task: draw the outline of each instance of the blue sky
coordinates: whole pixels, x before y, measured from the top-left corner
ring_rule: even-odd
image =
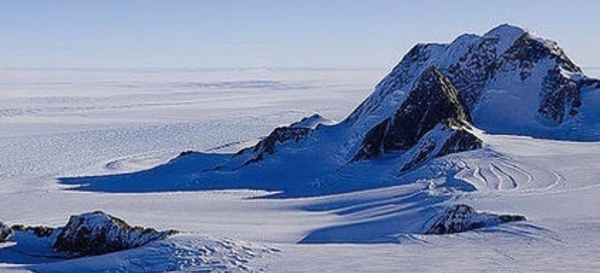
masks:
[[[511,23],[535,30],[542,36],[556,40],[579,65],[586,66],[600,66],[600,15],[600,1],[573,0],[567,1],[539,0],[519,1],[431,0],[411,1],[371,0],[367,1],[335,0],[274,1],[266,0],[131,1],[123,0],[81,1],[54,1],[2,0],[0,4],[0,67],[183,67],[206,68],[257,67],[304,67],[371,68],[392,67],[415,43],[427,41],[446,42],[465,32],[481,34],[501,23]]]

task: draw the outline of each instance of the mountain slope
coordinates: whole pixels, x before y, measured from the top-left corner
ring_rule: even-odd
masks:
[[[422,73],[417,86],[411,91],[407,98],[393,115],[375,126],[367,132],[358,152],[351,161],[364,160],[379,156],[381,154],[402,151],[409,155],[414,154],[401,169],[404,171],[410,169],[416,164],[423,163],[431,158],[448,154],[481,148],[481,141],[464,129],[469,126],[468,122],[470,118],[466,108],[462,105],[458,96],[458,92],[451,82],[436,68],[432,67]],[[410,152],[413,147],[416,152]],[[433,131],[438,132],[429,135]]]

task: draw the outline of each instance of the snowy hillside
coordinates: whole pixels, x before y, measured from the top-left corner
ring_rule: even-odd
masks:
[[[131,272],[181,271],[220,272],[348,272],[531,271],[593,271],[600,266],[595,249],[600,240],[600,168],[600,112],[600,81],[585,75],[555,43],[516,26],[502,25],[481,36],[468,33],[447,44],[422,44],[415,46],[356,109],[338,123],[328,118],[342,119],[366,92],[354,86],[372,84],[348,71],[345,79],[335,71],[276,71],[194,72],[178,72],[161,82],[153,71],[138,82],[125,79],[116,86],[135,86],[115,93],[97,92],[92,98],[52,89],[56,96],[10,97],[10,89],[28,86],[22,82],[1,90],[7,101],[0,104],[0,124],[16,130],[0,134],[4,156],[0,162],[1,229],[0,258],[1,270],[44,272],[86,271]],[[105,213],[80,213],[101,210],[157,230],[132,227]],[[112,243],[93,251],[86,240],[109,238]],[[40,129],[39,124],[58,121],[66,128]],[[191,78],[205,76],[211,81],[190,83]],[[255,103],[231,105],[238,97]],[[13,228],[8,225],[21,224],[37,228]],[[91,85],[77,78],[72,85]],[[164,117],[169,115],[178,119],[176,124]],[[78,215],[62,226],[69,215]]]

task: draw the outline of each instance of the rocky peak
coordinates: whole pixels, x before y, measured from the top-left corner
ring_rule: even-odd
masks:
[[[14,231],[8,226],[1,222],[0,223],[0,243],[2,243],[4,242],[14,234]]]
[[[316,113],[314,115],[304,118],[287,126],[278,127],[271,132],[268,136],[264,138],[252,147],[240,150],[234,157],[245,156],[249,158],[243,158],[242,166],[257,162],[263,159],[265,156],[274,154],[277,146],[291,141],[298,142],[305,137],[312,131],[316,130],[321,125],[329,125],[334,123],[330,120],[326,119]]]
[[[350,115],[345,122],[352,123],[358,123],[367,116],[372,115],[379,110],[385,110],[389,104],[395,101],[395,98],[389,98],[397,94],[402,98],[403,91],[409,87],[419,76],[421,72],[431,61],[436,59],[445,49],[446,45],[435,44],[419,44],[415,46],[405,55],[397,66],[376,86],[375,91],[371,96],[360,104]]]
[[[259,142],[252,150],[260,155],[268,154],[272,154],[275,152],[275,148],[276,144],[285,142],[289,141],[293,141],[297,142],[309,133],[311,129],[307,128],[299,127],[278,127],[272,131],[269,135]]]
[[[378,84],[375,90],[348,118],[344,123],[360,128],[378,129],[382,131],[385,127],[382,123],[391,122],[388,118],[410,97],[411,92],[420,82],[423,75],[430,67],[434,67],[452,83],[458,92],[461,103],[467,112],[472,113],[471,117],[474,124],[482,129],[496,133],[517,133],[526,135],[531,132],[549,132],[577,116],[582,105],[581,90],[585,88],[592,89],[597,88],[567,56],[556,42],[538,37],[535,33],[516,26],[505,24],[493,29],[482,36],[470,34],[462,35],[449,44],[420,44],[411,49],[401,60],[397,66]],[[494,97],[494,93],[510,93],[510,100],[524,107],[518,110],[528,117],[528,127],[523,127],[523,122],[516,120],[509,120],[498,126],[486,119],[493,111],[503,111],[503,102],[489,102],[482,98],[483,94]],[[488,111],[478,111],[483,101]],[[496,106],[499,109],[488,109]],[[509,116],[513,119],[518,117]]]
[[[518,26],[513,25],[509,24],[501,24],[484,34],[483,37],[485,39],[494,39],[502,41],[505,47],[499,48],[501,52],[502,51],[506,50],[506,46],[510,46],[513,42],[525,34],[532,33],[532,32]]]
[[[313,114],[313,115],[306,117],[303,118],[299,121],[293,123],[288,127],[296,128],[300,128],[315,129],[320,125],[332,125],[333,121],[330,120],[325,118],[318,114]]]
[[[122,250],[138,247],[155,240],[163,239],[177,232],[172,230],[164,231],[158,231],[152,228],[132,227],[128,225],[125,221],[100,211],[96,211],[79,215],[70,216],[68,223],[62,229],[58,235],[52,246],[55,250],[69,253],[75,256],[97,255]]]
[[[416,87],[411,92],[395,114],[390,118],[385,141],[383,147],[384,151],[388,152],[401,150],[405,150],[411,147],[427,132],[440,123],[448,119],[455,119],[463,121],[469,121],[469,117],[465,108],[462,106],[458,97],[458,92],[451,82],[435,67],[431,67],[423,73]]]
[[[462,204],[457,205],[445,208],[441,213],[435,214],[439,216],[428,227],[424,234],[450,234],[468,231],[480,228],[498,225],[504,223],[519,221],[525,221],[526,217],[519,215],[502,215],[478,212],[470,206]]]
[[[451,123],[460,124],[466,124],[470,119],[466,108],[462,105],[458,96],[458,92],[451,82],[436,67],[429,67],[421,76],[415,87],[409,94],[406,99],[394,114],[372,128],[366,135],[358,152],[351,161],[356,161],[376,157],[383,153],[389,153],[399,151],[406,151],[413,147],[429,132],[435,127],[441,124],[447,125]]]
[[[25,255],[67,258],[75,258],[84,256],[97,255],[139,247],[156,240],[160,240],[178,232],[174,230],[158,231],[152,228],[132,227],[122,220],[101,211],[95,211],[71,216],[65,226],[61,227],[33,226],[27,226],[19,224],[9,227],[0,222],[0,243],[8,241],[14,243],[10,248]]]

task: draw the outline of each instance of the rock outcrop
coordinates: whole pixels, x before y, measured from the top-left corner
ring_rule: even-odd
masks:
[[[0,223],[0,242],[13,241],[18,245],[22,239],[27,245],[39,245],[39,248],[50,248],[45,252],[52,252],[69,257],[78,257],[103,254],[142,246],[150,242],[163,239],[176,233],[176,230],[158,231],[152,228],[132,227],[120,219],[100,211],[71,216],[65,227],[51,228],[53,227],[14,225],[10,227]]]
[[[268,136],[264,138],[252,147],[240,150],[235,156],[241,156],[243,155],[249,157],[244,159],[243,165],[247,165],[253,163],[261,161],[266,156],[274,154],[278,145],[290,142],[298,142],[307,136],[311,131],[316,130],[319,125],[324,124],[332,124],[332,121],[328,120],[317,114],[315,114],[309,117],[306,117],[297,122],[290,124],[292,125],[279,127],[273,130]]]
[[[408,159],[403,171],[407,170],[429,159],[453,153],[476,149],[481,147],[481,141],[465,129],[469,127],[468,123],[470,118],[466,107],[462,105],[458,91],[446,76],[434,67],[429,67],[422,75],[417,84],[394,114],[372,128],[366,135],[357,153],[350,162],[354,162],[373,158],[385,153],[402,152],[409,154],[411,149],[415,148],[414,157]],[[436,129],[437,133],[431,133],[434,129]]]
[[[54,232],[55,228],[48,227],[44,226],[30,226],[18,225],[14,225],[10,227],[12,228],[11,229],[16,232],[21,232],[30,233],[37,237],[47,237],[51,236]]]
[[[475,126],[494,133],[514,133],[552,138],[557,135],[553,130],[571,121],[582,123],[576,127],[586,127],[585,120],[578,117],[581,107],[586,103],[581,94],[586,89],[599,89],[598,81],[584,75],[582,70],[570,60],[556,42],[541,38],[532,32],[511,25],[502,25],[481,36],[468,34],[460,36],[450,44],[419,44],[409,51],[387,77],[376,87],[375,92],[350,115],[346,122],[375,130],[397,109],[395,105],[405,102],[410,99],[413,90],[431,67],[435,67],[457,90],[459,99],[465,109],[470,115],[470,121]],[[590,139],[582,130],[581,135],[559,137],[569,139]],[[516,115],[502,113],[509,102]],[[507,118],[503,120],[493,119],[496,112]],[[575,133],[570,131],[561,135]]]
[[[56,250],[70,253],[75,256],[81,256],[96,255],[134,248],[144,245],[152,241],[163,239],[177,232],[172,230],[160,231],[150,228],[132,227],[122,220],[100,211],[71,216],[68,222],[62,229],[55,241],[52,247]]]
[[[450,234],[468,231],[480,228],[498,225],[504,223],[520,221],[525,221],[526,217],[519,215],[500,215],[488,213],[483,213],[475,211],[472,207],[462,204],[447,208],[439,215],[428,228],[424,234]]]
[[[13,229],[1,222],[0,223],[0,243],[4,242],[11,237],[14,233]]]

